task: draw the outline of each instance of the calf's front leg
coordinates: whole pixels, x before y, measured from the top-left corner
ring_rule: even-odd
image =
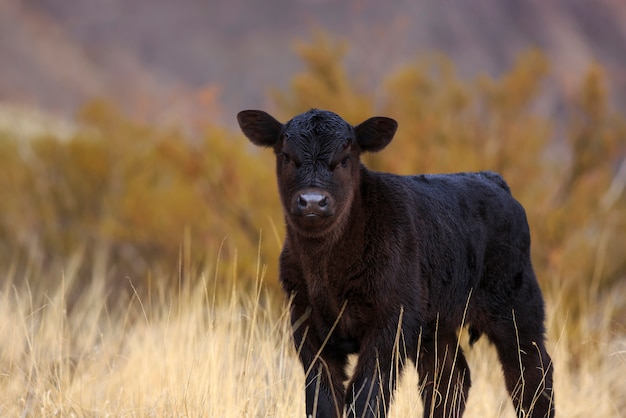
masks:
[[[294,343],[305,373],[305,386],[306,416],[321,418],[339,418],[343,417],[345,393],[344,382],[348,379],[345,370],[347,362],[347,355],[343,352],[322,346],[323,342],[309,320],[310,311],[292,305],[291,319],[292,319]]]
[[[395,389],[398,377],[401,373],[406,359],[406,350],[402,347],[398,347],[397,331],[395,326],[390,325],[389,329],[371,336],[362,343],[358,361],[352,378],[347,388],[346,398],[347,418],[374,417],[385,417],[388,412],[392,396]]]

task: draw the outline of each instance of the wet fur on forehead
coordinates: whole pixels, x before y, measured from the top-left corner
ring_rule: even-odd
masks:
[[[329,152],[331,153],[339,147],[346,146],[354,140],[354,130],[352,126],[335,113],[316,109],[312,109],[307,112],[295,117],[285,124],[283,130],[283,134],[286,141],[302,151],[316,153],[320,152],[324,153]]]

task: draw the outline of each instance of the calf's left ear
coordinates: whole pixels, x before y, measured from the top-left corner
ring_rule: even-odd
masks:
[[[356,141],[363,152],[376,152],[381,150],[389,144],[395,133],[398,125],[396,121],[393,119],[385,117],[372,117],[363,122],[355,127]]]
[[[283,125],[273,117],[264,111],[258,110],[245,110],[237,113],[237,120],[242,131],[251,142],[256,145],[266,147],[271,147],[275,145],[278,140]]]

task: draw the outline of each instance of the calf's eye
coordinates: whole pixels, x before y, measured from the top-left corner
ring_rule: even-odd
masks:
[[[347,156],[343,158],[340,163],[341,167],[345,168],[346,166],[347,168],[350,158],[350,156]]]

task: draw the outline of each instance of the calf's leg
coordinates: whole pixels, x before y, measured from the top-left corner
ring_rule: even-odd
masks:
[[[346,401],[346,412],[348,418],[361,418],[365,417],[382,418],[387,416],[391,400],[396,387],[397,379],[401,375],[406,359],[406,350],[397,338],[395,323],[390,323],[386,329],[368,336],[361,345],[358,362],[351,380],[347,386]]]
[[[347,378],[345,370],[347,363],[347,355],[339,350],[333,350],[328,347],[322,347],[323,343],[312,326],[307,310],[300,305],[293,303],[291,314],[294,344],[298,354],[305,373],[305,390],[306,416],[320,418],[335,418],[343,416],[345,393],[344,383]]]
[[[491,312],[491,321],[485,332],[496,348],[503,370],[507,389],[511,397],[518,416],[526,418],[553,418],[555,413],[553,390],[553,366],[544,344],[544,306],[542,296],[529,261],[526,268],[516,276],[520,284],[510,298]]]
[[[457,337],[455,332],[446,332],[431,338],[425,338],[422,342],[419,355],[416,362],[419,375],[423,385],[421,396],[424,404],[424,418],[442,418],[461,417],[464,411],[467,397],[471,383],[469,368],[461,348],[457,343]]]
[[[543,331],[534,333],[518,325],[518,329],[501,335],[489,335],[496,348],[502,365],[507,389],[512,399],[518,416],[526,418],[553,418],[555,413],[552,386],[552,378],[553,368],[551,359],[546,350],[543,339]]]
[[[306,416],[321,418],[335,418],[343,416],[344,403],[344,392],[343,382],[346,376],[344,370],[345,362],[337,359],[332,359],[320,357],[315,362],[305,377],[306,386],[305,389],[306,411]]]

